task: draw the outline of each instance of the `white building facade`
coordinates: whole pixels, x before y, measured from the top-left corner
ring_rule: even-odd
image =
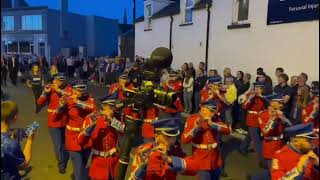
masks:
[[[296,7],[289,7],[288,13],[306,7],[310,10],[314,10],[318,13],[317,18],[304,20],[299,19],[299,14],[294,17],[300,21],[290,23],[267,20],[272,16],[271,11],[275,3],[280,3],[284,0],[182,0],[171,1],[161,0],[148,0],[144,1],[145,7],[145,17],[137,20],[135,24],[135,54],[141,56],[148,57],[154,49],[161,46],[169,48],[171,43],[171,48],[174,58],[172,67],[176,69],[180,67],[184,62],[193,62],[195,66],[201,61],[205,62],[207,58],[208,69],[217,69],[221,74],[225,67],[230,67],[234,76],[238,70],[250,73],[255,77],[257,67],[263,67],[266,73],[274,78],[274,72],[277,67],[283,67],[288,75],[297,75],[302,72],[306,72],[311,80],[319,80],[319,0],[315,0],[314,3]],[[165,7],[157,8],[159,2],[163,3],[167,3]],[[210,12],[210,19],[208,23],[208,12]],[[207,28],[209,22],[209,29],[207,34]]]

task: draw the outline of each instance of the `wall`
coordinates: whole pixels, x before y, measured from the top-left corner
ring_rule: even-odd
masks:
[[[104,18],[99,17],[95,17],[95,23],[94,21],[95,30],[94,28],[95,40],[95,56],[116,55],[118,54],[118,40],[119,32],[118,22],[117,20]]]
[[[256,75],[256,69],[261,66],[274,79],[274,72],[276,67],[283,67],[289,76],[298,74],[305,71],[309,76],[311,80],[319,80],[319,21],[302,22],[267,26],[266,24],[267,16],[268,0],[250,1],[249,20],[251,24],[250,28],[228,30],[227,27],[231,23],[232,15],[233,0],[214,0],[211,20],[211,24],[209,55],[209,68],[217,68],[221,74],[224,67],[228,66],[232,68],[233,74],[238,70],[242,70],[249,73]]]
[[[208,13],[204,10],[193,11],[193,24],[185,26],[178,26],[181,24],[183,17],[180,15],[176,15],[172,18],[174,18],[173,25],[172,42],[172,46],[173,60],[172,67],[176,69],[180,67],[184,62],[193,62],[195,68],[200,63],[198,62],[205,61],[206,34],[207,14]]]
[[[169,48],[169,43],[170,21],[170,17],[163,17],[165,18],[161,18],[153,20],[152,21],[152,30],[148,31],[144,31],[145,27],[145,26],[144,22],[140,22],[135,24],[135,54],[141,56],[145,57],[149,57],[152,51],[158,47],[165,47]]]
[[[59,32],[58,34],[60,28],[59,17],[59,11],[51,9],[48,9],[47,17],[48,21],[48,46],[50,46],[50,57],[58,55],[60,52],[60,39]]]

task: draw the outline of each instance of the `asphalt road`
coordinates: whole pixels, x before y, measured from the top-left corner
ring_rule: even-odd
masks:
[[[62,175],[58,174],[57,164],[53,150],[53,146],[48,131],[47,124],[47,120],[45,108],[39,114],[35,114],[32,94],[31,89],[20,83],[17,88],[10,85],[7,87],[3,87],[5,92],[9,93],[11,99],[15,100],[17,102],[19,109],[18,120],[14,127],[24,127],[36,120],[40,123],[40,127],[36,135],[33,145],[31,167],[28,172],[20,172],[23,176],[23,180],[72,180],[72,165],[70,161],[68,165],[66,174]],[[237,135],[223,137],[224,145],[222,152],[227,155],[225,168],[229,177],[221,179],[244,180],[247,173],[257,173],[260,169],[258,166],[257,159],[254,153],[251,153],[246,157],[241,156],[236,150],[240,142],[241,136]],[[103,96],[106,92],[108,88],[92,85],[90,85],[88,89],[96,99]],[[197,179],[194,177],[178,176],[177,180],[186,180]],[[184,146],[184,147],[189,156],[191,151],[190,145]],[[24,141],[20,146],[24,147]]]

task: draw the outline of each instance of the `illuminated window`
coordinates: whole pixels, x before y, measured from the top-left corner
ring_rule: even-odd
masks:
[[[7,31],[13,31],[14,29],[14,16],[3,16],[2,21],[2,30]]]
[[[185,5],[186,3],[185,9],[185,13],[184,22],[187,23],[191,23],[192,21],[192,9],[194,5],[194,1],[192,0],[185,0]]]
[[[248,21],[249,5],[249,0],[234,0],[234,7],[233,20],[233,24],[237,24],[246,23]]]
[[[22,30],[42,30],[42,16],[40,15],[26,15],[22,16]]]

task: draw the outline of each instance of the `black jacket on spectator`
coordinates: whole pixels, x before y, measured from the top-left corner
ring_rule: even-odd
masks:
[[[195,69],[193,68],[191,68],[189,69],[193,78],[195,79],[196,73]]]
[[[244,84],[237,89],[237,95],[238,97],[246,92],[250,87],[250,83],[248,82]]]
[[[200,76],[202,77],[197,77],[194,82],[194,90],[199,92],[200,91],[202,90],[205,85],[208,78],[205,76]]]
[[[286,117],[287,117],[291,114],[290,113],[291,108],[294,95],[293,88],[287,85],[286,85],[282,87],[281,85],[278,85],[274,87],[274,92],[279,94],[283,94],[281,95],[286,96],[286,95],[290,96],[290,98],[289,102],[285,105],[283,110]]]

